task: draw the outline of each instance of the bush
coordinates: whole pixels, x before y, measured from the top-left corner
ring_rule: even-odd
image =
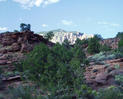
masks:
[[[93,54],[101,52],[100,51],[100,46],[99,42],[100,38],[97,38],[99,37],[95,35],[94,37],[90,39],[88,45],[88,50],[87,48],[88,52],[88,53]]]
[[[121,39],[120,40],[118,43],[118,48],[121,53],[123,53],[123,32],[118,32],[117,37]]]
[[[34,99],[33,94],[32,96],[33,90],[31,87],[26,87],[20,86],[16,88],[9,88],[9,92],[11,96],[11,98],[9,99]]]
[[[13,87],[9,87],[9,90],[8,91],[10,95],[10,98],[8,99],[46,99],[48,98],[43,98],[43,91],[42,94],[41,94],[40,90],[37,90],[39,89],[33,86],[27,86],[19,85],[19,86],[15,88]]]
[[[28,54],[26,59],[19,63],[19,71],[20,69],[22,73],[23,72],[25,78],[36,82],[40,85],[42,89],[52,92],[57,93],[58,90],[62,88],[63,90],[62,89],[63,93],[65,89],[68,88],[67,92],[70,94],[69,92],[71,89],[73,93],[75,88],[83,84],[83,74],[84,68],[80,67],[83,62],[88,63],[84,61],[86,59],[82,49],[78,47],[73,48],[69,48],[63,45],[57,44],[51,48],[48,48],[45,44],[41,44],[37,46],[36,46],[33,51]]]
[[[104,89],[100,90],[98,95],[97,98],[98,99],[122,99],[123,97],[123,93],[119,88],[111,86],[111,87]]]
[[[51,40],[52,39],[54,35],[52,31],[48,32],[45,36],[45,37],[47,40]]]
[[[92,62],[101,61],[109,60],[121,58],[123,57],[123,54],[119,52],[101,52],[99,53],[89,57],[88,60]]]
[[[122,87],[123,87],[123,75],[116,75],[115,78],[116,83]]]
[[[100,45],[100,51],[105,52],[106,51],[110,51],[112,49],[110,47],[105,44],[106,45]]]

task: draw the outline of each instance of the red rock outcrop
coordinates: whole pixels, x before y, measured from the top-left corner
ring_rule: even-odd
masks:
[[[105,39],[100,42],[102,45],[106,44],[107,45],[113,49],[117,49],[118,47],[118,43],[120,39],[118,38],[108,38],[110,39]]]
[[[4,67],[7,71],[10,70],[10,72],[13,68],[12,63],[18,61],[25,56],[24,55],[23,53],[27,53],[31,51],[34,47],[36,45],[42,42],[43,44],[44,42],[47,46],[52,47],[54,44],[48,41],[41,36],[37,34],[33,34],[35,33],[31,31],[25,31],[23,32],[9,32],[0,34],[0,67]]]
[[[18,51],[25,52],[31,51],[35,45],[41,42],[47,44],[45,45],[51,46],[54,44],[50,42],[45,39],[41,36],[37,34],[35,34],[31,31],[25,31],[23,32],[14,32],[16,33],[12,32],[4,33],[0,34],[0,45],[2,45],[3,49],[0,49],[0,51],[1,53],[14,52]],[[8,48],[4,49],[6,48],[3,48],[8,46],[10,48]]]
[[[108,64],[108,66],[104,65],[93,65],[86,68],[85,76],[86,82],[86,83],[92,87],[92,88],[96,89],[100,88],[104,88],[111,85],[116,85],[115,82],[115,75],[123,75],[123,58],[119,59],[109,60],[105,61],[105,64]],[[120,67],[116,68],[118,67],[114,67],[118,65]]]

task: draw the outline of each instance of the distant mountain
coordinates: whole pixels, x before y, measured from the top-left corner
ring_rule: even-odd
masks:
[[[68,38],[68,41],[72,44],[76,43],[75,42],[78,38],[82,40],[83,39],[91,38],[95,35],[83,33],[75,31],[67,31],[62,29],[58,29],[56,30],[51,30],[54,34],[54,36],[52,40],[50,40],[54,43],[60,42],[58,43],[62,44],[66,38],[67,40]],[[49,32],[50,31],[44,31],[37,34],[43,35],[43,36]]]
[[[59,33],[66,33],[71,32],[69,33],[73,32],[71,33],[77,33],[77,31],[68,31],[61,29],[57,29],[55,30],[51,30],[54,34]],[[43,31],[36,34],[39,34],[44,35],[48,33],[49,32],[51,31]]]

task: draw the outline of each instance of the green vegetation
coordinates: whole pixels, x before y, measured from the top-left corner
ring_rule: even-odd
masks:
[[[53,32],[49,31],[51,32],[49,32],[45,35],[45,39],[50,40],[52,39],[54,35]]]
[[[62,45],[58,43],[54,45],[54,46],[50,48],[46,45],[42,43],[36,46],[33,50],[33,51],[28,54],[27,55],[26,59],[21,61],[20,63],[15,64],[18,71],[22,73],[22,76],[23,80],[27,80],[31,81],[35,83],[36,86],[37,84],[39,88],[35,87],[32,92],[32,88],[28,89],[25,89],[25,87],[20,87],[11,91],[13,96],[19,98],[26,99],[27,97],[31,99],[35,98],[36,99],[71,99],[74,97],[78,99],[120,99],[118,98],[122,97],[121,90],[116,88],[111,88],[107,88],[98,92],[93,90],[86,85],[84,80],[84,76],[85,66],[88,65],[89,61],[92,62],[94,61],[100,64],[106,64],[102,62],[106,60],[121,58],[123,56],[120,52],[116,52],[112,51],[111,50],[107,45],[100,45],[101,36],[97,35],[95,35],[95,37],[90,39],[84,40],[79,40],[78,38],[76,42],[73,47],[70,43],[66,38]],[[87,59],[86,57],[84,47],[85,49],[88,45],[88,49],[87,49],[90,54],[95,54]],[[51,32],[44,37],[48,39],[49,41],[53,36]],[[15,91],[22,94],[17,94],[17,96],[14,96]],[[39,92],[38,88],[39,89],[43,90],[43,93],[37,93]],[[113,89],[115,89],[119,92],[117,94],[115,90]],[[113,98],[112,97],[115,92],[115,97]]]
[[[118,33],[117,35],[120,39],[119,44],[118,42],[118,47],[119,51],[123,53],[123,32]]]
[[[68,42],[64,42],[63,45],[57,44],[51,48],[49,48],[44,44],[43,43],[35,47],[33,51],[28,54],[26,60],[23,60],[21,64],[18,65],[19,66],[21,65],[22,68],[19,68],[19,70],[24,72],[24,75],[25,79],[31,80],[37,82],[37,84],[41,86],[41,88],[47,91],[54,92],[60,94],[60,90],[64,92],[64,91],[68,91],[66,93],[68,92],[68,95],[73,94],[76,90],[80,90],[80,86],[84,83],[83,80],[83,74],[84,68],[80,65],[87,63],[85,59],[86,59],[82,47],[76,44],[75,47],[71,48]],[[70,91],[71,89],[72,91],[72,92]]]
[[[116,75],[115,78],[116,83],[120,86],[123,87],[123,75]]]
[[[97,35],[94,36],[94,37],[89,40],[88,47],[88,53],[93,54],[101,52],[100,51],[100,46],[99,42],[101,38]]]
[[[117,32],[119,33],[115,36],[119,38],[123,37],[123,32]]]
[[[77,39],[75,44],[71,45],[69,41],[66,39],[63,43],[63,44],[56,43],[53,47],[49,47],[43,43],[41,43],[34,48],[31,52],[26,55],[26,59],[24,59],[19,62],[14,64],[16,68],[17,71],[12,72],[8,72],[3,74],[0,68],[0,84],[2,85],[1,74],[5,77],[15,76],[19,74],[21,74],[22,80],[23,80],[27,83],[26,84],[22,84],[22,86],[14,87],[10,87],[9,89],[10,99],[122,99],[123,95],[122,87],[123,79],[122,75],[116,75],[115,78],[116,83],[118,83],[119,87],[113,87],[107,88],[97,91],[96,91],[92,89],[87,85],[86,86],[84,75],[85,69],[89,64],[89,62],[94,62],[94,64],[99,64],[104,65],[108,67],[110,65],[105,63],[105,60],[110,60],[114,59],[123,58],[123,54],[119,51],[113,51],[109,46],[105,45],[101,45],[100,42],[103,38],[99,35],[95,35],[94,38],[88,39],[83,40]],[[53,36],[53,32],[49,32],[45,37],[47,40],[51,40]],[[123,46],[122,43],[122,38],[119,43],[119,49]],[[89,52],[89,54],[94,54],[94,55],[87,58],[86,56]],[[119,65],[115,65],[115,69],[119,69]],[[28,81],[31,82],[31,86],[30,83],[28,86]],[[21,23],[22,27],[25,25]],[[3,86],[0,86],[1,89]]]
[[[121,90],[119,90],[121,89],[113,86],[110,87],[105,89],[100,90],[98,95],[97,98],[98,99],[122,99],[123,98],[123,94]]]
[[[101,52],[92,56],[89,57],[88,60],[94,62],[98,61],[102,61],[114,59],[123,58],[123,54],[119,52],[115,52],[111,51],[109,52]]]
[[[26,31],[30,31],[31,29],[31,25],[29,24],[22,23],[20,24],[21,32]]]
[[[108,45],[104,44],[105,45],[100,45],[100,51],[106,52],[107,51],[111,51],[111,49]]]
[[[28,86],[19,86],[16,88],[11,88],[10,86],[9,91],[10,95],[11,93],[10,99],[42,99],[38,97],[41,97],[37,94],[36,93],[36,89],[35,91],[34,87]]]

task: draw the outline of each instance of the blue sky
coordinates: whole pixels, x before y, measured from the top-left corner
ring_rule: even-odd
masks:
[[[105,38],[114,37],[117,33],[118,32],[122,32],[123,30],[123,0],[0,0],[0,32],[7,31],[19,30],[19,24],[24,22],[25,23],[30,23],[32,27],[32,30],[36,32],[51,30],[55,29],[59,29],[59,28],[70,31],[78,31],[83,32],[89,34],[100,34]]]

